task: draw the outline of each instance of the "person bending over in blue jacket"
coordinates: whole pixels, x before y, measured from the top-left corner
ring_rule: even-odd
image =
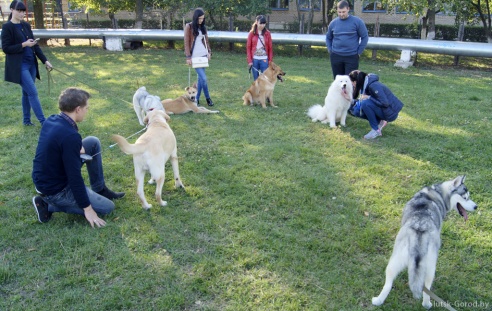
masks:
[[[33,164],[32,178],[38,195],[33,198],[33,204],[40,222],[44,223],[49,221],[53,212],[62,212],[83,215],[92,226],[104,227],[107,223],[102,219],[96,214],[108,214],[114,210],[115,206],[111,200],[120,198],[124,196],[125,192],[114,192],[106,187],[102,164],[101,145],[99,139],[93,136],[82,139],[79,133],[77,123],[83,121],[88,111],[90,94],[82,89],[74,88],[69,88],[61,92],[59,99],[60,114],[50,116],[44,123],[41,130]],[[81,171],[83,163],[82,159],[87,159],[87,169],[91,185],[91,189],[85,186]]]
[[[391,91],[388,87],[379,81],[378,75],[370,73],[368,74],[359,70],[355,70],[349,73],[350,80],[354,86],[354,91],[353,96],[354,100],[348,113],[354,116],[366,119],[369,121],[372,130],[364,136],[364,139],[374,139],[382,135],[382,130],[387,124],[387,122],[391,122],[397,119],[399,113],[404,105]]]
[[[349,11],[350,7],[347,1],[343,0],[337,3],[337,11],[338,17],[333,20],[329,25],[326,35],[326,45],[330,56],[330,60],[334,79],[339,75],[347,75],[352,71],[358,69],[360,56],[366,47],[368,42],[368,31],[363,21],[358,17],[349,15]]]

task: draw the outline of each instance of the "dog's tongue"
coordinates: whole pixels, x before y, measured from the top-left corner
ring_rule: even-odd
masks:
[[[460,215],[464,218],[465,222],[467,221],[468,217],[468,216],[465,209],[461,206],[462,205],[458,203],[457,205],[457,209],[458,209]]]
[[[343,86],[342,88],[342,92],[345,94],[347,94],[347,91],[346,86]]]

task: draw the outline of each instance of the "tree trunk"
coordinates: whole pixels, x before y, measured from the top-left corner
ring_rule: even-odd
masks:
[[[421,40],[425,40],[427,36],[427,17],[425,16],[423,17],[422,18],[422,26],[420,38]]]
[[[142,29],[143,21],[143,13],[144,9],[143,0],[136,0],[135,10],[136,14],[134,29]]]
[[[427,12],[427,35],[426,39],[429,40],[435,40],[436,35],[435,26],[435,19],[436,13],[435,8],[429,8]]]
[[[457,40],[459,41],[463,41],[464,35],[464,22],[461,22],[459,27]],[[454,56],[454,66],[458,66],[459,62],[459,55],[455,55],[457,56]]]
[[[34,0],[33,3],[33,10],[35,22],[35,28],[38,29],[45,29],[44,20],[44,16],[43,1],[41,0]]]
[[[114,29],[118,29],[118,23],[116,18],[115,17],[115,13],[113,12],[111,12],[108,14],[111,21],[111,27]]]
[[[63,11],[62,0],[56,0],[56,4],[57,10],[59,13],[61,17],[62,21],[62,25],[63,29],[68,29],[68,24],[67,20]],[[70,40],[69,38],[65,38],[64,41],[65,42],[65,46],[70,46]]]
[[[375,28],[374,27],[374,32],[373,36],[375,37],[379,37],[380,33],[380,27],[379,18],[379,14],[376,19]],[[377,50],[372,50],[372,60],[376,60],[377,58]]]

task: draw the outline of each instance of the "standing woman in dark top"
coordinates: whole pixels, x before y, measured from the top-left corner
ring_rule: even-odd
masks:
[[[27,126],[35,125],[31,121],[31,107],[41,125],[45,120],[35,83],[36,78],[40,79],[37,57],[48,68],[53,68],[34,39],[30,24],[23,20],[26,13],[26,7],[22,2],[14,0],[10,5],[11,12],[8,22],[3,24],[1,33],[2,49],[6,55],[5,66],[5,81],[16,83],[21,85],[22,89],[23,124]]]

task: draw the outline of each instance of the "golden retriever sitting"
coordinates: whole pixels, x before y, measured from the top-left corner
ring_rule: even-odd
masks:
[[[242,98],[244,102],[243,105],[252,105],[255,103],[259,102],[263,108],[266,108],[266,101],[269,101],[271,106],[275,107],[273,100],[273,91],[276,84],[277,80],[283,82],[283,77],[285,74],[280,67],[273,62],[270,62],[267,70],[259,76],[257,80],[253,82]]]
[[[166,99],[161,102],[167,114],[183,114],[191,111],[195,113],[220,113],[216,110],[210,110],[204,107],[198,106],[195,101],[197,92],[196,83],[193,86],[185,88],[186,93],[176,99]]]
[[[152,206],[146,201],[143,188],[144,184],[145,172],[149,170],[151,177],[150,183],[155,180],[156,186],[155,197],[161,206],[166,206],[167,202],[162,200],[162,189],[164,184],[165,174],[165,163],[170,159],[174,175],[175,187],[184,187],[179,175],[176,139],[174,134],[167,122],[170,118],[164,111],[158,110],[153,110],[148,113],[144,120],[148,124],[147,131],[138,138],[135,144],[129,144],[125,138],[118,135],[112,135],[112,139],[116,142],[124,153],[133,155],[134,167],[137,184],[137,194],[141,201],[144,209],[148,209]]]

